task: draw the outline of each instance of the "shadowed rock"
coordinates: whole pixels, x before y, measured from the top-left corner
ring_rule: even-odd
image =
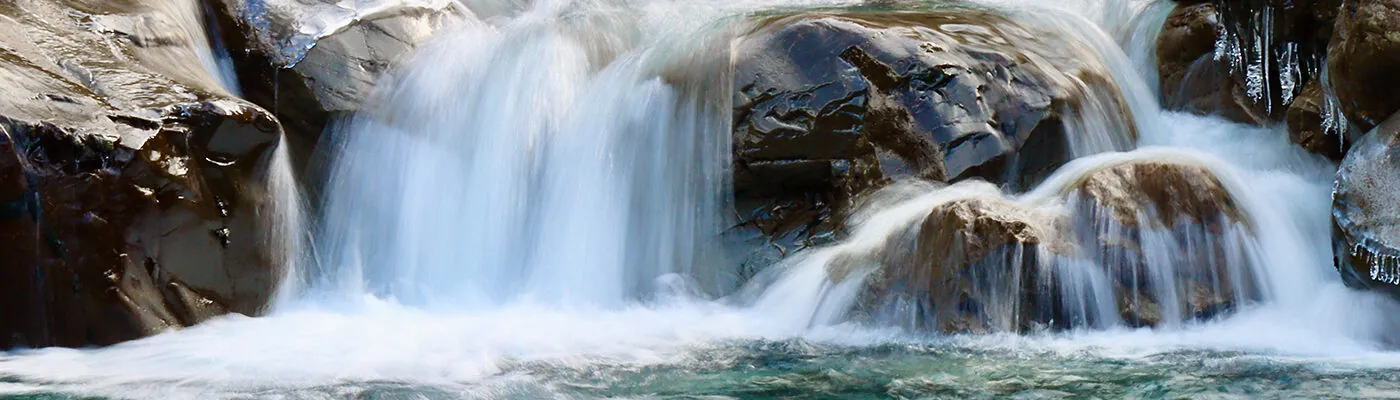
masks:
[[[1333,194],[1334,250],[1336,265],[1345,282],[1352,287],[1378,290],[1400,299],[1400,249],[1400,219],[1396,205],[1400,203],[1400,162],[1400,149],[1396,139],[1400,132],[1400,113],[1388,119],[1360,139],[1353,147],[1341,164]]]
[[[1400,33],[1400,0],[1345,0],[1336,22],[1336,32],[1328,48],[1328,62],[1331,83],[1341,109],[1349,121],[1361,131],[1369,131],[1387,117],[1400,110],[1400,81],[1396,81],[1396,71],[1400,69]]]

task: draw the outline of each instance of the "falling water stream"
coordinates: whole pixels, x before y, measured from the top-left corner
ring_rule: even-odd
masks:
[[[82,398],[712,398],[1235,397],[1381,396],[1400,390],[1400,354],[1386,351],[1398,327],[1387,316],[1400,314],[1390,300],[1344,288],[1331,266],[1328,216],[1334,165],[1291,145],[1280,128],[1255,128],[1214,118],[1163,112],[1155,101],[1151,45],[1169,6],[1156,2],[988,0],[981,3],[1027,23],[1067,33],[1101,56],[1139,130],[1136,147],[1079,146],[1080,156],[1030,192],[1008,194],[989,184],[901,182],[881,191],[851,219],[852,232],[836,244],[791,255],[749,283],[728,272],[715,239],[725,223],[730,145],[729,42],[754,11],[856,5],[836,0],[694,1],[553,0],[515,9],[487,1],[463,2],[468,8],[493,11],[430,43],[376,92],[363,112],[326,133],[337,156],[318,215],[308,216],[284,148],[264,175],[278,203],[270,209],[272,242],[286,245],[287,278],[269,316],[234,316],[106,348],[21,350],[0,354],[0,394]],[[1086,243],[1036,264],[1062,277],[1068,329],[1005,333],[942,335],[910,330],[908,320],[851,318],[865,283],[885,270],[877,260],[937,206],[972,199],[994,202],[1029,218],[1078,218],[1073,188],[1084,177],[1115,166],[1149,162],[1194,166],[1210,172],[1248,220],[1185,242],[1167,233],[1145,232],[1142,252],[1151,262],[1148,291],[1163,301],[1164,325],[1139,329],[1116,317],[1113,288]],[[1190,295],[1172,276],[1192,246],[1219,245],[1239,294],[1238,311],[1194,322],[1175,300]]]

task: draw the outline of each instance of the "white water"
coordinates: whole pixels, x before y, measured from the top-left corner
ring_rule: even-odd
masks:
[[[342,156],[318,230],[319,268],[303,269],[278,312],[262,318],[227,317],[193,328],[97,350],[44,349],[0,355],[0,374],[45,382],[45,389],[28,383],[0,382],[0,394],[59,389],[121,397],[204,398],[228,396],[227,391],[310,387],[344,382],[499,383],[532,379],[512,368],[531,361],[572,368],[600,364],[651,365],[681,362],[716,342],[792,338],[855,345],[911,340],[896,331],[838,323],[858,289],[859,273],[833,283],[826,264],[837,254],[870,254],[937,203],[964,196],[1005,197],[989,185],[908,185],[891,191],[859,216],[852,236],[833,247],[796,255],[761,278],[767,284],[720,303],[693,294],[723,288],[724,276],[704,276],[706,235],[717,227],[728,144],[726,94],[705,93],[703,82],[727,82],[723,76],[689,75],[681,81],[656,78],[674,70],[695,74],[715,60],[684,56],[708,43],[662,46],[704,32],[723,37],[722,19],[740,9],[652,2],[633,8],[565,1],[541,3],[518,15],[473,23],[459,38],[440,41],[453,52],[427,52],[378,99],[385,105],[338,132]],[[1133,358],[1179,348],[1235,349],[1345,360],[1371,365],[1400,365],[1400,358],[1376,350],[1394,326],[1381,316],[1398,312],[1389,300],[1344,289],[1331,266],[1327,215],[1333,166],[1288,144],[1284,133],[1210,118],[1158,112],[1150,89],[1123,51],[1095,44],[1128,73],[1116,73],[1149,148],[1071,163],[1037,191],[1009,199],[1036,204],[1050,202],[1071,178],[1103,165],[1135,159],[1185,159],[1210,166],[1257,223],[1260,272],[1271,297],[1226,319],[1159,330],[1108,329],[1026,337],[995,335],[959,339],[990,349],[1037,349]],[[274,186],[288,185],[290,174],[272,173]],[[1103,285],[1086,276],[1086,292]]]

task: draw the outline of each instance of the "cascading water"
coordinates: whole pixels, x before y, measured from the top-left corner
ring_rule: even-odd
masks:
[[[265,175],[278,201],[267,213],[281,222],[268,236],[296,251],[282,261],[294,267],[271,316],[233,317],[104,349],[19,351],[0,355],[0,393],[179,398],[246,397],[597,398],[665,395],[755,397],[816,393],[834,396],[1035,396],[1055,394],[1140,397],[1174,394],[1263,393],[1289,397],[1323,395],[1336,386],[1283,385],[1279,382],[1363,380],[1374,390],[1397,389],[1384,375],[1400,367],[1400,356],[1375,351],[1396,327],[1382,316],[1398,310],[1386,299],[1346,290],[1331,269],[1328,212],[1332,165],[1291,146],[1279,130],[1232,124],[1219,119],[1161,112],[1142,70],[1154,41],[1149,26],[1162,4],[1102,2],[1115,10],[1000,0],[984,2],[1028,24],[1066,33],[1103,58],[1138,131],[1138,147],[1091,145],[1030,193],[1009,194],[990,184],[902,182],[881,190],[850,218],[851,232],[832,246],[794,254],[738,289],[710,241],[724,224],[729,144],[728,42],[753,10],[847,5],[837,2],[747,4],[559,0],[522,6],[511,1],[463,3],[484,16],[419,52],[409,67],[385,81],[363,112],[330,134],[337,158],[320,216],[307,222],[285,145],[277,150]],[[940,250],[927,243],[951,243],[975,257],[967,283],[941,298],[909,291],[916,281],[889,281],[890,271],[916,271]],[[1007,231],[1004,247],[983,249],[924,226],[967,221]],[[1176,202],[1144,194],[1144,190],[1183,184],[1219,184]],[[1077,138],[1121,137],[1121,132],[1083,132],[1110,126],[1071,120],[1066,125]],[[1030,331],[1034,334],[943,335],[899,329],[959,330],[969,332]],[[1163,187],[1132,177],[1149,167],[1172,178]],[[1227,310],[1200,310],[1202,296],[1218,296]],[[1170,213],[1165,207],[1212,207],[1209,212]],[[972,309],[986,318],[953,318]],[[1133,237],[1131,247],[1104,238]],[[945,297],[974,300],[950,306]]]

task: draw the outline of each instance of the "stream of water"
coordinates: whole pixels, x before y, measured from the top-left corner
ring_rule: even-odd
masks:
[[[1034,191],[1012,195],[978,182],[943,185],[902,182],[853,217],[851,233],[838,244],[790,256],[754,282],[741,282],[726,268],[715,239],[725,224],[730,143],[729,42],[754,11],[852,6],[855,2],[782,0],[740,1],[541,0],[521,9],[490,3],[493,14],[430,43],[376,93],[364,112],[329,132],[337,157],[318,216],[308,216],[289,168],[274,168],[266,175],[272,192],[280,193],[272,238],[288,245],[290,272],[269,316],[228,316],[194,327],[104,348],[19,350],[0,354],[0,394],[35,398],[362,398],[366,399],[543,398],[1059,398],[1071,397],[1222,398],[1388,397],[1400,390],[1400,353],[1390,352],[1400,309],[1388,299],[1344,288],[1332,267],[1328,220],[1334,165],[1291,145],[1281,127],[1251,127],[1213,118],[1162,111],[1156,101],[1151,45],[1169,7],[1157,2],[988,0],[981,3],[1032,24],[1062,31],[1094,50],[1111,72],[1140,133],[1134,150],[1098,149],[1064,166]],[[846,318],[873,267],[835,279],[831,259],[874,255],[940,203],[969,198],[993,199],[1039,213],[1064,209],[1066,189],[1082,176],[1114,165],[1158,160],[1200,166],[1215,176],[1251,221],[1250,235],[1218,236],[1242,255],[1229,268],[1246,273],[1261,292],[1232,313],[1206,321],[1136,329],[1112,318],[1112,288],[1086,273],[1067,296],[1081,300],[1080,323],[1066,330],[943,336]],[[1153,285],[1166,298],[1184,291],[1167,280]]]

